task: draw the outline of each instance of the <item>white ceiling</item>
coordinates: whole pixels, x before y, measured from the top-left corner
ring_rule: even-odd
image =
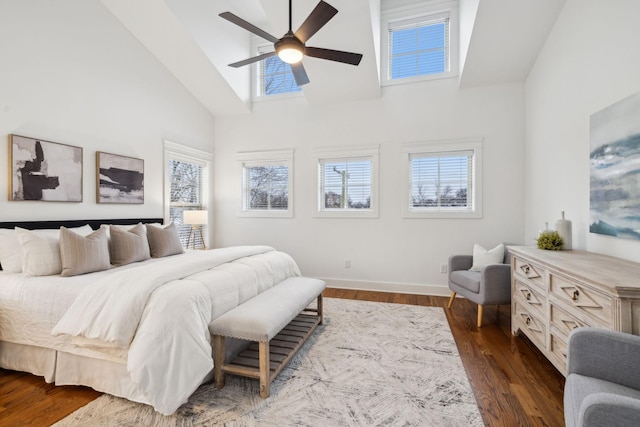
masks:
[[[100,0],[105,7],[214,115],[247,114],[251,112],[250,81],[250,67],[232,68],[226,64],[254,56],[251,50],[251,34],[217,15],[227,10],[277,37],[284,35],[288,29],[288,0]],[[475,19],[466,30],[471,36],[459,86],[466,87],[524,81],[560,11],[566,0],[459,0],[478,7]],[[442,0],[327,0],[340,12],[306,43],[311,46],[362,53],[363,58],[359,66],[355,66],[307,57],[303,61],[311,82],[303,87],[303,95],[310,105],[320,105],[379,97],[381,93],[378,60],[380,33],[380,9],[415,3],[427,3]],[[292,20],[294,32],[320,0],[294,0]]]

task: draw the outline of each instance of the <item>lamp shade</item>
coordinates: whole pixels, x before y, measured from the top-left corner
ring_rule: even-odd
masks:
[[[199,225],[208,224],[208,210],[188,210],[183,212],[183,224]]]

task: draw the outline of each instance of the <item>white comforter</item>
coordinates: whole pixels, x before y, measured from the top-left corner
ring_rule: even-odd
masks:
[[[153,407],[160,413],[171,414],[192,394],[213,368],[211,340],[208,325],[220,315],[288,277],[300,275],[297,265],[290,256],[266,246],[251,246],[192,252],[167,258],[162,261],[121,270],[116,269],[87,286],[77,297],[53,329],[52,334],[72,340],[76,345],[93,349],[127,349],[127,368],[133,382]]]

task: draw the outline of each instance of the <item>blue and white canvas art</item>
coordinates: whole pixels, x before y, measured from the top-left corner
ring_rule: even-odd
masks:
[[[640,240],[640,92],[622,100],[592,115],[590,124],[590,232],[624,238]]]

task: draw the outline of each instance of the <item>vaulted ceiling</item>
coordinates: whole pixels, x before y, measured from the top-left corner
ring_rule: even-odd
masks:
[[[219,17],[219,13],[229,11],[279,38],[288,31],[288,0],[101,0],[104,6],[214,115],[247,114],[251,112],[250,67],[232,68],[227,64],[254,56],[251,34]],[[460,73],[460,88],[524,81],[565,0],[460,0],[460,10],[467,15],[462,21],[463,68]],[[312,83],[303,86],[303,94],[309,104],[318,105],[380,97],[380,11],[420,3],[442,2],[437,0],[327,0],[340,12],[308,41],[306,45],[362,53],[363,57],[359,67],[308,57],[303,62]],[[319,0],[294,0],[292,23],[294,32],[317,4]]]

